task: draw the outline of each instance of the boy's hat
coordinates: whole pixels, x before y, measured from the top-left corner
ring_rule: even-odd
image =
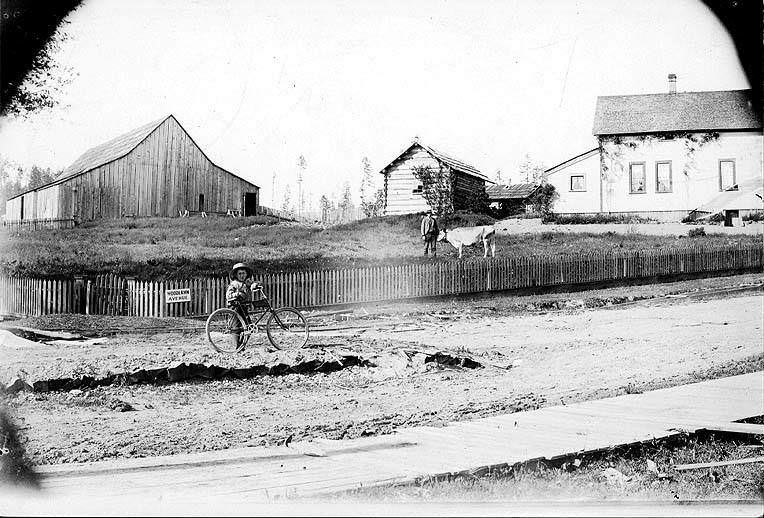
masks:
[[[231,280],[235,280],[237,271],[241,269],[245,270],[247,273],[247,278],[252,277],[253,275],[252,270],[244,263],[236,263],[232,268],[230,272],[229,276]]]

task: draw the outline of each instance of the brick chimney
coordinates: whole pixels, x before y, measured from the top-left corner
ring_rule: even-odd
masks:
[[[672,73],[668,75],[669,90],[669,94],[675,94],[676,92],[676,75]]]

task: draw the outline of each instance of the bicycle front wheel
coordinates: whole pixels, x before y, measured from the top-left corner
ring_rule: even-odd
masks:
[[[285,349],[300,348],[305,346],[309,337],[309,331],[306,319],[299,311],[293,308],[282,308],[273,312],[270,316],[267,322],[266,327],[268,339],[275,348],[280,349]]]
[[[206,332],[208,340],[211,346],[215,351],[223,353],[235,353],[242,349],[246,343],[248,336],[245,323],[239,314],[234,310],[227,308],[220,308],[213,312],[208,318],[206,325]]]

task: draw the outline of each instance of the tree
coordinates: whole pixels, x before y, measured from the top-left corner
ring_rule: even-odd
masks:
[[[554,185],[547,183],[543,183],[529,199],[530,202],[533,206],[534,212],[543,216],[549,215],[552,212],[554,203],[559,197]]]
[[[59,104],[61,91],[76,75],[72,68],[62,66],[54,58],[62,43],[70,37],[62,30],[66,17],[81,4],[81,0],[45,0],[34,2],[16,0],[3,2],[2,7],[2,58],[3,74],[1,79],[2,85],[0,92],[0,114],[5,115],[11,114],[25,117],[29,114]]]
[[[288,184],[285,187],[281,210],[285,215],[290,215],[291,197],[290,188]]]
[[[545,168],[543,164],[532,159],[529,154],[526,154],[522,163],[519,168],[519,176],[524,179],[525,183],[540,184],[543,179]]]
[[[51,172],[50,168],[43,169],[35,165],[33,165],[30,171],[28,183],[26,189],[35,189],[51,182],[56,178]]]
[[[23,168],[18,164],[0,156],[0,213],[4,214],[6,211],[6,203],[9,198],[21,193],[25,189],[22,181],[24,174]]]
[[[329,219],[330,211],[332,206],[328,198],[324,195],[322,195],[319,201],[319,205],[321,212],[321,219],[322,223],[326,224]]]
[[[447,170],[441,167],[436,170],[428,166],[417,165],[413,167],[412,173],[422,184],[422,195],[428,204],[435,212],[439,216],[451,213],[453,212],[452,181],[452,174]]]
[[[343,185],[341,197],[341,200],[338,206],[341,211],[341,217],[343,222],[347,222],[350,218],[351,212],[354,207],[353,203],[352,198],[350,183],[346,181]]]
[[[503,185],[504,183],[502,172],[499,168],[498,168],[494,174],[494,180],[497,185]]]
[[[367,157],[363,157],[362,162],[363,174],[360,189],[361,209],[366,217],[372,217],[381,215],[384,205],[384,192],[380,189],[375,189],[375,185],[374,178],[370,163]]]
[[[298,176],[297,180],[298,186],[298,192],[297,207],[298,217],[301,216],[304,209],[304,199],[302,189],[303,176],[306,170],[307,166],[307,162],[304,155],[300,155],[297,162],[298,168]]]

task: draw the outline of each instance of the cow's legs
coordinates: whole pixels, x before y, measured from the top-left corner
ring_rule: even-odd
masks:
[[[487,239],[483,239],[484,251],[484,258],[487,258],[488,250],[488,241]]]
[[[463,244],[460,244],[458,248],[458,256],[460,260],[462,258],[463,248]]]
[[[492,239],[491,242],[491,247],[492,257],[495,257],[495,247],[496,249],[495,243],[495,239]]]

